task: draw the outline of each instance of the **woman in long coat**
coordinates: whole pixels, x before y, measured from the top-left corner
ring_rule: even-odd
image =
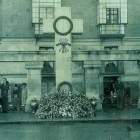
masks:
[[[27,90],[26,83],[23,83],[22,86],[22,105],[26,106],[24,105],[26,105],[27,94]]]
[[[122,81],[121,83],[121,78],[120,76],[117,80],[117,82],[115,84],[115,88],[117,96],[117,109],[123,109],[123,104],[124,94],[123,96],[124,92],[124,86]]]
[[[7,113],[8,111],[8,96],[9,84],[6,83],[7,79],[6,81],[6,78],[3,78],[3,85],[2,83],[0,87],[1,89],[2,103],[2,111],[3,113]]]

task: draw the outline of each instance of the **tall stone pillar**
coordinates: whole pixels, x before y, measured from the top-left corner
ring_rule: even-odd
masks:
[[[101,89],[100,91],[100,87],[99,74],[99,73],[101,66],[101,61],[84,61],[85,77],[85,82],[86,96],[90,98],[95,97],[96,97],[97,101],[97,105],[96,109],[99,110],[103,109],[102,108],[102,105],[100,97],[99,97]]]
[[[30,103],[32,98],[33,99],[34,97],[38,99],[36,100],[40,100],[41,94],[41,70],[43,67],[43,62],[41,61],[29,61],[31,62],[27,62],[26,61],[25,66],[27,70],[27,89],[28,97],[26,102],[25,111],[26,112],[31,112]]]
[[[56,67],[56,89],[61,82],[66,81],[72,83],[72,75],[71,60],[72,54],[71,50],[72,48],[71,35],[74,34],[79,34],[83,33],[83,20],[81,19],[71,19],[71,8],[69,7],[57,7],[55,8],[54,17],[56,18],[52,19],[43,19],[43,33],[48,34],[55,34],[55,47],[54,47],[56,59],[55,63]]]
[[[138,105],[138,109],[140,109],[140,61],[137,61],[137,62],[139,69],[139,94]]]

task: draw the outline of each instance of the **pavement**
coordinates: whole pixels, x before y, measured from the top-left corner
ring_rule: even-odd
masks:
[[[4,124],[4,123],[8,124],[17,123],[33,123],[50,122],[96,122],[119,121],[140,121],[140,110],[136,109],[125,109],[121,110],[111,109],[103,109],[102,111],[98,111],[96,112],[97,116],[93,117],[79,118],[55,118],[43,119],[35,118],[35,114],[31,113],[26,113],[22,111],[12,111],[8,113],[0,113],[0,124]]]
[[[12,140],[10,139],[17,140],[140,140],[140,138],[137,130],[137,134],[135,131],[131,132],[128,131],[128,127],[136,128],[136,129],[140,130],[140,126],[137,125],[137,123],[127,122],[117,122],[97,123],[93,123],[83,122],[85,123],[79,122],[52,122],[46,122],[44,123],[37,123],[17,124],[1,124],[0,127],[0,140]],[[136,139],[131,139],[134,138]]]

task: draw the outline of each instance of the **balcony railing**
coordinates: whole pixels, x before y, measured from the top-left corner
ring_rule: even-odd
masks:
[[[100,25],[100,36],[103,37],[124,37],[125,36],[124,29],[124,25]]]

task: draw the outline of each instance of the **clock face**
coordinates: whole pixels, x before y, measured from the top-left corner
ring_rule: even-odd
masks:
[[[71,33],[72,30],[73,30],[73,23],[71,19],[65,16],[61,16],[55,19],[54,23],[53,23],[53,28],[54,28],[54,30],[58,34],[62,36],[65,36]],[[63,27],[63,30],[65,28],[66,30],[64,32],[58,29],[57,24],[60,24],[61,22],[63,23],[62,20],[69,23],[69,27],[67,23],[65,27]],[[59,22],[60,22],[60,23]]]

